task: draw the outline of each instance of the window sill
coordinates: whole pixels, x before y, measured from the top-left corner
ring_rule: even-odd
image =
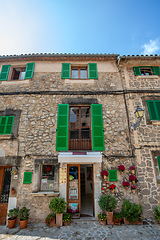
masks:
[[[59,192],[54,193],[56,192],[38,192],[36,193],[31,193],[32,196],[42,197],[46,196],[51,197],[49,196],[54,197],[58,197],[59,196]]]
[[[18,84],[16,85],[23,84],[29,84],[29,79],[25,80],[11,80],[3,81],[2,80],[1,85],[13,85]]]
[[[14,137],[13,136],[12,134],[5,134],[7,135],[3,134],[5,135],[0,135],[0,140],[8,140]]]
[[[79,83],[83,84],[86,84],[91,83],[92,84],[96,81],[93,79],[64,79],[65,83],[68,83],[66,84],[70,83],[69,84],[74,83],[81,84]]]
[[[151,121],[152,125],[160,125],[160,121],[158,120],[154,120],[156,121]]]
[[[142,74],[141,76],[137,76],[137,79],[158,79],[160,77],[157,75],[147,75],[149,76],[145,75],[143,76]]]

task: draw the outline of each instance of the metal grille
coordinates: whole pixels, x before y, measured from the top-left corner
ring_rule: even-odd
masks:
[[[1,199],[1,203],[8,203],[9,194],[10,190],[11,174],[11,168],[5,168],[4,171],[4,179],[2,189]]]

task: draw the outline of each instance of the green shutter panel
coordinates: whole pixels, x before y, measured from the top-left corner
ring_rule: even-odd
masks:
[[[103,122],[102,105],[100,104],[91,104],[91,110],[92,128],[92,150],[95,151],[103,151],[105,150],[104,139],[104,135]]]
[[[59,104],[58,107],[57,125],[57,129],[56,146],[56,151],[68,151],[68,132],[69,116],[69,104]]]
[[[117,181],[117,170],[109,170],[109,181]]]
[[[97,64],[98,63],[88,63],[88,69],[89,75],[89,79],[98,79]]]
[[[10,71],[10,65],[3,65],[1,71],[0,77],[0,81],[4,81],[8,79],[9,69]]]
[[[135,76],[140,75],[141,75],[140,67],[133,67]]]
[[[6,124],[5,134],[12,134],[12,129],[14,120],[14,116],[8,116],[7,119],[7,126]]]
[[[61,79],[70,79],[70,75],[71,65],[70,63],[62,63],[62,70],[61,75]]]
[[[160,120],[160,101],[158,100],[156,101],[154,101],[154,103],[156,111],[157,120]]]
[[[158,66],[152,66],[152,69],[153,75],[160,75],[160,70]]]
[[[33,77],[34,67],[35,63],[34,62],[32,63],[27,63],[25,74],[25,78],[23,79],[29,79]]]
[[[23,184],[31,184],[32,182],[32,172],[24,172],[24,175]]]
[[[157,156],[158,163],[159,169],[159,173],[160,171],[160,156]]]
[[[5,134],[5,127],[7,120],[6,116],[2,116],[0,122],[0,134]]]
[[[157,120],[157,118],[155,106],[153,101],[151,100],[147,100],[146,103],[147,101],[148,113],[149,111],[150,120]]]

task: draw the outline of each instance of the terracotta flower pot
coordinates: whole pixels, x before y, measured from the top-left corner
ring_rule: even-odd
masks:
[[[132,184],[135,185],[135,180],[134,181],[133,179]]]
[[[131,173],[134,174],[135,174],[135,169],[131,170]]]
[[[114,224],[113,219],[113,212],[107,212],[106,210],[107,220],[107,225],[113,225]]]
[[[158,221],[159,225],[160,223],[160,218]]]
[[[125,189],[128,190],[129,186],[125,186]]]
[[[49,226],[50,228],[56,226],[55,222],[55,218],[52,222],[50,222]]]
[[[112,193],[116,192],[115,191],[115,189],[111,190]]]
[[[15,226],[16,218],[12,220],[10,219],[8,219],[8,228],[11,229]]]
[[[124,224],[131,225],[131,224],[136,225],[142,225],[143,223],[143,221],[139,221],[138,219],[132,222],[129,222],[128,220],[124,218]]]
[[[106,226],[106,220],[100,220],[100,224],[104,226],[105,224]]]
[[[14,195],[15,193],[15,189],[13,190],[11,190],[11,194]]]
[[[20,219],[19,221],[21,229],[25,229],[27,227],[28,219],[24,220],[21,221]]]
[[[120,222],[116,222],[113,224],[117,225],[121,225],[121,223]]]
[[[63,213],[59,214],[56,214],[56,226],[63,226]]]
[[[64,222],[64,226],[66,226],[70,225],[70,222]]]
[[[104,180],[108,179],[107,178],[107,176],[105,175],[103,175]]]
[[[132,193],[135,194],[136,190],[137,189],[132,189]]]

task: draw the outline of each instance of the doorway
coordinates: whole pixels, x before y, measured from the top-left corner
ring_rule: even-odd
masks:
[[[11,167],[5,166],[4,167],[0,166],[0,225],[5,225],[6,218],[7,214],[8,204],[10,190],[11,174]]]

